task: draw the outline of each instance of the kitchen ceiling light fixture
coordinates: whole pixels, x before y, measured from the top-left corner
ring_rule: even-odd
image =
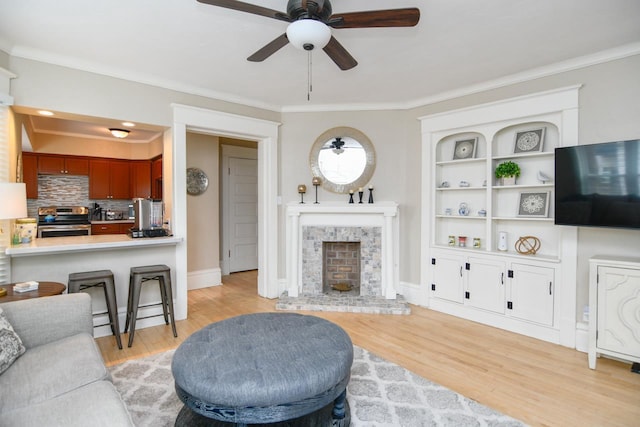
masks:
[[[109,128],[109,130],[114,137],[122,139],[127,137],[130,132],[129,130],[117,128]]]

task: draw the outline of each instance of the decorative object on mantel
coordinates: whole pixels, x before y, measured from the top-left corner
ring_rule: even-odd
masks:
[[[300,184],[299,186],[298,184],[297,190],[301,197],[301,199],[300,203],[303,204],[304,204],[304,195],[306,192],[306,185],[302,184]]]
[[[313,177],[312,180],[312,184],[314,185],[315,189],[315,200],[314,204],[318,204],[318,186],[321,185],[322,181],[321,178],[317,177]]]
[[[478,249],[482,248],[481,247],[481,238],[477,237],[474,237],[473,240],[473,248]]]
[[[515,137],[514,154],[536,152],[542,152],[546,127],[541,127],[543,128],[531,129],[516,133]]]
[[[467,237],[465,236],[458,236],[458,246],[461,247],[466,247],[466,243]]]
[[[359,197],[359,204],[362,204],[363,202],[363,193],[364,195],[363,189],[361,186],[358,191]]]
[[[373,186],[369,186],[369,194],[368,203],[370,203],[370,204],[374,203],[373,196]]]
[[[515,248],[518,253],[525,255],[535,255],[541,246],[541,242],[537,237],[533,236],[523,236],[518,239],[515,245]]]
[[[495,178],[500,179],[501,185],[515,185],[516,181],[516,178],[520,176],[521,172],[519,165],[517,163],[510,161],[506,161],[501,163],[496,167],[495,172]]]
[[[354,192],[353,190],[349,190],[349,204],[353,204],[354,202],[353,196]]]

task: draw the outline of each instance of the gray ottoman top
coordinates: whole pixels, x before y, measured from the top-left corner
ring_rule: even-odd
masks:
[[[337,325],[321,318],[291,313],[259,313],[235,317],[211,324],[196,332],[184,341],[175,352],[172,363],[172,370],[177,386],[194,397],[210,404],[232,407],[263,406],[277,405],[296,402],[313,397],[326,391],[349,376],[353,358],[353,345],[347,333]]]

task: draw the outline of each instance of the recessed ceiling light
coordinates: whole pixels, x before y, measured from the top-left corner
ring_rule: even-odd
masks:
[[[53,112],[44,110],[42,110],[38,111],[39,114],[45,116],[53,116],[54,114]]]
[[[122,122],[122,125],[126,127],[134,127],[136,126],[135,123],[129,122]]]

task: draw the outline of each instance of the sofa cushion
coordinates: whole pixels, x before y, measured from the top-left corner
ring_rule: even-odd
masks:
[[[47,401],[3,413],[0,417],[0,427],[18,426],[25,427],[84,427],[88,426],[95,427],[134,426],[124,403],[112,383],[107,381],[98,381]]]
[[[0,375],[8,368],[9,368],[14,361],[25,352],[25,348],[21,340],[4,314],[3,310],[0,306]]]
[[[5,412],[17,408],[30,406],[58,396],[99,380],[111,379],[92,336],[88,334],[78,334],[73,336],[31,348],[27,351],[5,372],[0,377],[0,412]]]

